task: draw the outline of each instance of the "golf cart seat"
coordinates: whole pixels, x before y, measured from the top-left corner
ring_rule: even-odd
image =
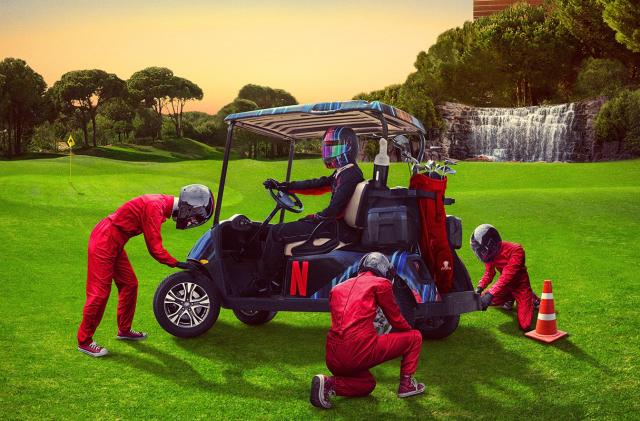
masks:
[[[341,248],[349,244],[338,240],[337,238],[326,238],[328,237],[313,238],[313,233],[307,240],[294,242],[286,244],[285,249],[285,256],[300,255],[307,255],[328,253],[333,250]],[[369,181],[362,181],[357,185],[351,198],[345,210],[344,219],[345,223],[353,228],[363,228],[362,220],[364,219],[365,197]]]

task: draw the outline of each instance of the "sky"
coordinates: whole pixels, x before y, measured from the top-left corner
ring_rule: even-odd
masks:
[[[242,86],[252,83],[288,90],[300,103],[346,100],[361,92],[366,92],[404,81],[413,68],[416,56],[435,42],[438,34],[472,19],[472,0],[371,0],[367,1],[341,0],[308,1],[304,0],[199,0],[183,1],[117,0],[89,1],[67,0],[0,0],[0,60],[6,57],[22,58],[51,85],[67,71],[98,68],[127,79],[136,71],[151,66],[169,67],[176,75],[192,80],[204,90],[204,100],[189,103],[187,109],[213,113],[234,99]]]

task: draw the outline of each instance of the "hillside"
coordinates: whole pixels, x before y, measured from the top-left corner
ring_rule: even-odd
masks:
[[[107,146],[101,146],[96,148],[82,149],[73,152],[78,155],[86,155],[126,161],[169,162],[192,160],[221,159],[223,151],[192,139],[184,138],[172,138],[156,141],[148,145],[128,144],[115,144]]]

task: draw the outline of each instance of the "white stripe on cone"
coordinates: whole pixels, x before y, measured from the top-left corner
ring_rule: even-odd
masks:
[[[553,299],[554,297],[553,298],[553,293],[542,293],[541,295],[541,299]]]
[[[555,313],[549,314],[538,313],[538,320],[549,321],[556,320],[556,316]]]

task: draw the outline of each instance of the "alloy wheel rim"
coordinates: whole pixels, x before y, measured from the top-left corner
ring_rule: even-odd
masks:
[[[172,287],[166,294],[164,300],[164,308],[165,314],[171,323],[181,328],[193,328],[203,323],[210,311],[211,307],[210,298],[204,289],[199,285],[192,282],[183,282]]]

